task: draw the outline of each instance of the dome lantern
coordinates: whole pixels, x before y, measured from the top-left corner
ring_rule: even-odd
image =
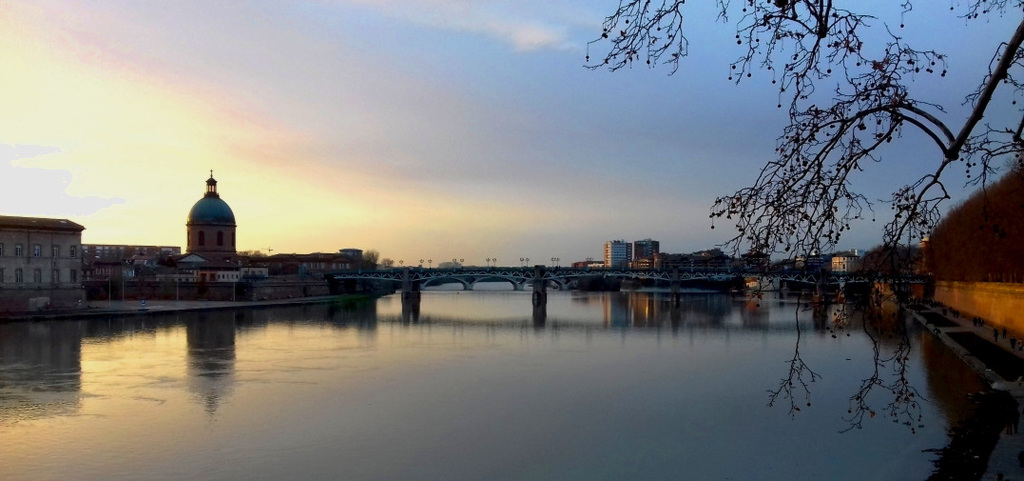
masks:
[[[214,179],[212,170],[210,170],[210,178],[206,181],[207,187],[206,192],[204,197],[220,197],[217,193],[216,188],[217,181]]]

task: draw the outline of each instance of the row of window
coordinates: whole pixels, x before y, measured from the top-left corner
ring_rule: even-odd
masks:
[[[206,237],[205,232],[200,230],[198,233],[197,244],[199,246],[206,246]],[[216,246],[224,246],[224,231],[217,231],[216,236]],[[236,234],[232,233],[231,242],[231,246],[234,247],[235,245],[235,235]]]
[[[14,244],[14,257],[24,257],[24,249],[21,243]],[[32,247],[32,257],[42,257],[42,244],[34,244]],[[78,253],[78,245],[70,245],[68,251],[68,256],[71,258],[76,258]],[[60,245],[51,245],[51,257],[56,258],[60,257]],[[0,256],[5,256],[4,244],[0,242]]]
[[[24,270],[21,268],[16,268],[14,271],[13,283],[18,284],[25,284]],[[43,283],[42,269],[37,268],[32,271],[32,283],[39,284]],[[61,273],[60,269],[53,269],[51,273],[52,274],[50,282],[56,284],[61,282]],[[73,283],[78,283],[78,271],[72,268],[69,272],[69,277],[68,282]],[[0,284],[7,283],[7,279],[5,269],[0,268]]]

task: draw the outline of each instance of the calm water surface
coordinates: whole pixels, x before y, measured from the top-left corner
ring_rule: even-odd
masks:
[[[883,415],[866,418],[862,429],[846,431],[849,399],[874,368],[870,339],[857,328],[833,338],[820,319],[793,302],[773,299],[758,303],[716,294],[690,294],[676,310],[657,294],[552,293],[545,311],[534,311],[527,292],[425,292],[419,310],[404,309],[396,296],[349,306],[312,306],[83,321],[0,324],[0,480],[248,480],[309,479],[394,480],[841,479],[858,480],[925,479],[930,472],[932,455],[922,450],[944,447],[949,423],[963,416],[966,392],[981,389],[980,381],[927,333],[912,331],[910,380],[924,398],[921,426],[896,425]],[[801,328],[800,354],[821,377],[811,385],[810,407],[801,396],[795,417],[785,406],[767,407],[768,391],[778,387],[796,347],[797,325]],[[889,399],[882,392],[869,400],[882,409]]]

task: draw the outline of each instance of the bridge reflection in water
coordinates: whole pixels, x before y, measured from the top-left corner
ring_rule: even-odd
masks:
[[[842,375],[863,366],[843,358],[865,339],[830,341],[827,321],[834,306],[820,313],[774,294],[760,303],[717,293],[685,294],[679,306],[673,306],[666,292],[551,293],[546,305],[527,307],[524,292],[483,292],[423,292],[422,317],[414,324],[405,322],[399,295],[361,303],[170,314],[99,320],[0,324],[0,431],[9,479],[26,479],[24,465],[45,466],[56,456],[95,479],[112,479],[116,473],[94,471],[117,462],[95,463],[96,448],[108,459],[135,459],[141,445],[199,443],[214,461],[221,443],[268,449],[257,453],[271,459],[308,459],[290,450],[295,440],[324,435],[330,443],[322,452],[335,454],[338,445],[359,446],[366,439],[348,435],[359,430],[336,412],[385,413],[416,413],[402,420],[414,426],[424,418],[448,420],[444,414],[471,408],[467,405],[431,411],[433,397],[414,397],[418,393],[474,392],[474,384],[509,373],[536,373],[537,362],[567,376],[515,400],[550,395],[551,386],[597,378],[583,393],[612,382],[627,399],[639,388],[637,379],[686,380],[688,367],[717,371],[725,359],[743,357],[768,366],[778,362],[776,344],[786,349],[797,324],[805,329],[804,345],[818,368],[837,363],[829,382],[815,388],[821,399],[844,399],[850,386]],[[927,369],[922,393],[944,413],[941,419],[957,420],[970,408],[961,386],[984,387],[977,377],[927,331],[911,331],[918,349],[911,355]],[[162,477],[161,467],[173,465],[160,460],[144,467]],[[608,372],[633,358],[644,359],[623,372]],[[555,398],[569,405],[585,404],[590,398]],[[89,439],[94,451],[67,449]],[[749,383],[771,385],[773,377],[751,377]],[[51,470],[35,479],[63,479]],[[414,381],[427,376],[441,389]],[[208,429],[213,435],[195,436],[195,429]],[[588,370],[562,370],[569,366],[592,366]],[[410,429],[400,434],[412,437],[423,430]],[[58,419],[53,429],[46,429],[46,419]],[[499,452],[487,458],[489,464],[507,453]],[[203,473],[188,471],[183,476],[203,478]],[[750,400],[750,405],[762,407],[762,397]],[[774,368],[755,371],[774,377]],[[510,362],[528,366],[520,370],[508,367]],[[655,371],[657,365],[672,365],[671,370]],[[339,462],[338,473],[352,467]],[[302,436],[281,436],[291,429]],[[530,418],[513,418],[516,426]],[[879,343],[895,342],[879,335]],[[118,441],[142,438],[142,443]],[[517,412],[511,403],[504,412]],[[425,442],[408,449],[422,450]],[[260,476],[252,469],[244,476]],[[689,357],[667,357],[671,352]]]
[[[670,291],[672,302],[678,305],[683,284],[695,282],[712,282],[724,287],[744,288],[748,279],[759,285],[788,286],[816,290],[819,294],[828,289],[841,289],[854,284],[865,286],[883,279],[860,274],[847,274],[783,269],[770,271],[747,269],[684,269],[680,268],[662,269],[591,269],[566,268],[537,265],[530,267],[440,268],[410,268],[363,271],[340,271],[327,274],[336,282],[346,280],[365,280],[390,281],[400,286],[403,302],[410,304],[402,311],[410,318],[418,317],[420,293],[423,288],[454,282],[469,292],[479,283],[508,282],[516,292],[531,288],[534,318],[543,324],[546,314],[547,291],[549,287],[556,290],[567,290],[579,287],[581,280],[589,278],[628,279],[666,285]],[[885,278],[885,282],[895,283],[905,286],[916,283],[924,283],[926,279],[919,276],[905,276],[898,278]]]

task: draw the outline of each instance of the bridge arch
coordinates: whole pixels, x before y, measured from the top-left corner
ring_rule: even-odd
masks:
[[[512,277],[495,275],[493,276],[481,276],[474,278],[471,282],[471,289],[475,289],[476,284],[482,282],[496,282],[507,283],[512,286],[514,291],[523,290],[524,286],[522,282]]]
[[[420,283],[420,287],[423,288],[434,286],[440,286],[444,284],[455,283],[462,285],[462,290],[472,290],[472,284],[461,278],[453,276],[447,276],[445,277],[437,277],[425,279]]]

